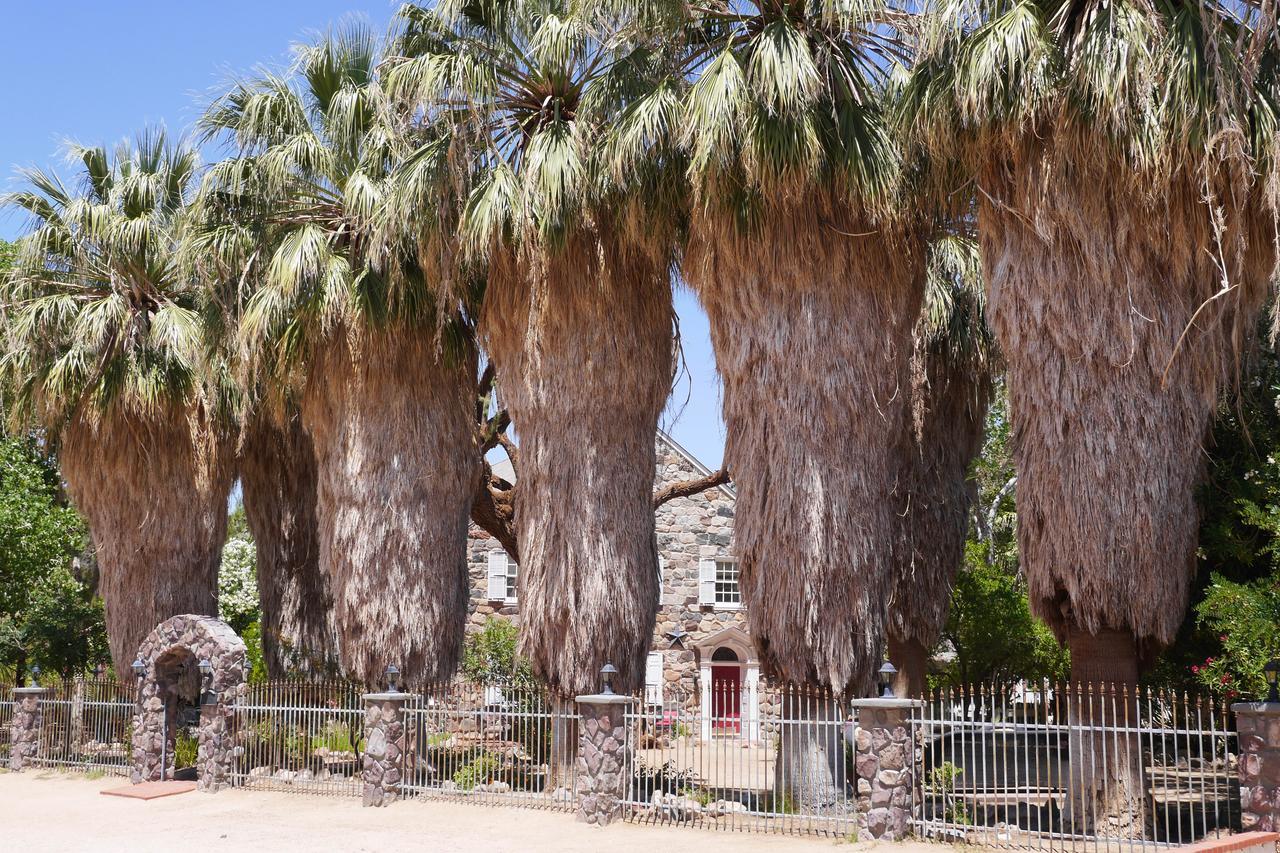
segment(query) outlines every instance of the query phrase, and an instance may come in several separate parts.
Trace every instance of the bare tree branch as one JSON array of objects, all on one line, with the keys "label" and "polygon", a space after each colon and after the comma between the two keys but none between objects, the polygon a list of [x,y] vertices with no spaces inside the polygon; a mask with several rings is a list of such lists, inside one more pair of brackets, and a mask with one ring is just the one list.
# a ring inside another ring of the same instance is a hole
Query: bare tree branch
[{"label": "bare tree branch", "polygon": [[653,497],[653,506],[655,510],[673,499],[695,495],[705,491],[728,483],[731,479],[726,468],[722,467],[717,471],[700,478],[670,484],[655,493]]},{"label": "bare tree branch", "polygon": [[484,461],[481,479],[471,507],[471,520],[496,539],[511,558],[519,563],[518,545],[515,533],[514,485],[494,475],[488,462]]}]

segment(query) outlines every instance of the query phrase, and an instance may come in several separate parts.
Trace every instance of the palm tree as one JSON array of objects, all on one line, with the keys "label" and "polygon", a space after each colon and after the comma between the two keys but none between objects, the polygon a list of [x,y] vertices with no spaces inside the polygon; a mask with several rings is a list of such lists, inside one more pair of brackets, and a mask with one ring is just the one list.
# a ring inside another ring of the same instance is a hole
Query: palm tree
[{"label": "palm tree", "polygon": [[612,663],[620,670],[614,686],[630,690],[643,685],[644,663],[655,615],[657,558],[652,503],[655,428],[672,380],[673,313],[669,280],[674,238],[658,172],[644,183],[644,193],[612,184],[599,163],[600,144],[622,106],[663,61],[657,40],[640,25],[574,9],[568,0],[496,0],[487,3],[441,2],[431,10],[405,6],[390,86],[407,108],[436,116],[468,150],[463,162],[470,190],[460,226],[465,257],[486,270],[487,280],[478,331],[496,367],[499,393],[519,436],[520,480],[516,525],[520,556],[521,652],[558,694],[598,690],[602,665]]},{"label": "palm tree", "polygon": [[125,678],[143,640],[159,621],[180,613],[217,614],[216,579],[225,534],[228,492],[234,475],[233,445],[225,428],[233,399],[206,355],[202,290],[177,264],[177,247],[198,159],[191,146],[169,140],[163,131],[148,131],[110,153],[101,147],[67,146],[79,180],[69,187],[56,174],[35,168],[22,172],[28,187],[5,195],[0,201],[29,214],[33,225],[21,241],[17,262],[4,283],[6,345],[1,365],[16,392],[15,420],[42,427],[57,453],[72,501],[87,519],[95,546],[111,650],[118,677]]},{"label": "palm tree", "polygon": [[[886,607],[894,581],[895,500],[901,469],[908,365],[923,283],[923,240],[905,190],[901,158],[884,116],[889,69],[904,59],[893,13],[881,3],[854,4],[834,0],[674,3],[684,23],[682,64],[632,104],[615,128],[609,151],[615,175],[622,177],[672,161],[682,165],[688,181],[687,230],[681,269],[707,312],[723,393],[727,465],[738,488],[735,534],[744,604],[762,663],[771,676],[797,685],[825,685],[840,693],[869,691],[882,660]],[[776,770],[779,786],[813,809],[834,802],[846,780],[842,748],[830,725],[783,727]],[[839,714],[838,703],[805,702],[797,689],[781,711],[788,719]]]},{"label": "palm tree", "polygon": [[892,584],[893,496],[899,472],[911,332],[921,299],[923,250],[914,225],[889,215],[902,186],[900,158],[882,109],[887,69],[902,58],[889,10],[878,3],[752,1],[689,5],[684,65],[631,109],[614,134],[617,169],[681,152],[690,182],[689,225],[682,270],[707,311],[723,392],[727,463],[739,490],[735,533],[745,605],[763,665],[781,680],[860,692],[870,689],[882,659],[885,604]]},{"label": "palm tree", "polygon": [[[1006,362],[1018,481],[1018,540],[1033,607],[1071,648],[1073,680],[1134,685],[1141,665],[1172,640],[1183,618],[1195,557],[1197,522],[1195,488],[1203,473],[1202,443],[1221,390],[1248,339],[1275,262],[1264,190],[1274,169],[1277,91],[1274,33],[1252,28],[1253,4],[1105,3],[1098,0],[945,0],[934,5],[904,102],[904,120],[935,162],[956,163],[978,188],[977,218],[992,324]],[[1114,750],[1106,768],[1120,797],[1141,798],[1136,750]]]},{"label": "palm tree", "polygon": [[204,223],[201,245],[231,270],[246,291],[237,331],[249,387],[262,382],[276,393],[297,394],[302,424],[315,450],[319,563],[333,598],[341,666],[348,674],[371,684],[380,682],[385,665],[396,663],[410,684],[450,677],[461,650],[468,590],[465,562],[466,522],[479,471],[472,421],[475,361],[442,258],[437,213],[450,207],[448,198],[422,205],[407,222],[390,203],[393,187],[443,187],[434,177],[448,148],[391,124],[376,70],[380,54],[375,40],[363,25],[350,23],[297,50],[292,76],[266,74],[236,83],[210,106],[200,123],[204,134],[229,140],[235,156],[212,167],[202,192]]},{"label": "palm tree", "polygon": [[981,270],[976,240],[955,232],[936,240],[929,246],[924,307],[915,329],[915,347],[910,368],[910,420],[904,467],[904,506],[899,515],[900,538],[895,555],[899,574],[890,603],[887,628],[888,659],[899,669],[894,691],[900,696],[920,696],[924,690],[929,654],[938,641],[947,618],[953,581],[962,563],[973,489],[967,469],[981,446],[986,413],[993,392],[994,348],[985,320]]}]

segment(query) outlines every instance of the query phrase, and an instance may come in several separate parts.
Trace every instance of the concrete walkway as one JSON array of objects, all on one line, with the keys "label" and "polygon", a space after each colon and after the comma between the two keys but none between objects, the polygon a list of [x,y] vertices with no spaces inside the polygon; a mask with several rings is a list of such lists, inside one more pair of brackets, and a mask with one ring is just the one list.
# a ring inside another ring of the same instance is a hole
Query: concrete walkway
[{"label": "concrete walkway", "polygon": [[401,851],[510,853],[606,853],[674,851],[693,853],[768,853],[879,850],[883,853],[950,853],[945,845],[914,843],[898,845],[851,844],[832,838],[797,838],[674,827],[618,824],[602,829],[575,823],[571,814],[447,802],[409,801],[378,809],[363,809],[357,800],[257,791],[231,790],[212,795],[196,792],[146,802],[100,795],[101,789],[122,785],[121,777],[91,779],[43,771],[0,773],[0,850],[24,853],[31,851],[116,851],[136,853],[155,851],[253,851],[321,853],[325,851]]}]

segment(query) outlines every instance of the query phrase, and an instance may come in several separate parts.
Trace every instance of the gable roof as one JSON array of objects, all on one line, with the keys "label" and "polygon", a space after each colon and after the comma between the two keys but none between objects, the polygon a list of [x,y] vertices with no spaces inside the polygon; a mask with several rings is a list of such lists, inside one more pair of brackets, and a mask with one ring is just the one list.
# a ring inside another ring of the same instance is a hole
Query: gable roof
[{"label": "gable roof", "polygon": [[[675,440],[670,434],[659,428],[657,432],[658,440],[666,444],[686,461],[694,467],[701,476],[707,476],[713,474],[714,470],[709,468]],[[731,481],[725,485],[718,487],[723,489],[732,497],[736,497],[736,492]]]}]

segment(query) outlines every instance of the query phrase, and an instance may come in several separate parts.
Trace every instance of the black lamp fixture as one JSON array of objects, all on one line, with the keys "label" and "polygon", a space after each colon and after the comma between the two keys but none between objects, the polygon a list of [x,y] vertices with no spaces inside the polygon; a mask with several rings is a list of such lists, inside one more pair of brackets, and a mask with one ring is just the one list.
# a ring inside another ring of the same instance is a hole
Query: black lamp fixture
[{"label": "black lamp fixture", "polygon": [[898,671],[889,660],[885,660],[883,664],[878,671],[878,679],[882,688],[881,698],[896,698],[892,688],[892,682]]},{"label": "black lamp fixture", "polygon": [[396,665],[390,663],[385,670],[385,676],[388,687],[388,692],[394,693],[397,692],[398,682],[400,671]]},{"label": "black lamp fixture", "polygon": [[131,669],[135,677],[139,680],[143,679],[146,673],[146,666],[140,658],[136,658],[134,662],[131,665]]},{"label": "black lamp fixture", "polygon": [[602,695],[614,695],[614,691],[612,687],[612,677],[619,672],[612,663],[608,663],[600,670],[603,680],[603,684]]},{"label": "black lamp fixture", "polygon": [[41,668],[37,665],[33,665],[31,668],[31,687],[39,687],[38,680],[41,670]]},{"label": "black lamp fixture", "polygon": [[201,659],[197,665],[201,678],[202,704],[212,704],[216,701],[216,697],[212,691],[212,683],[213,667],[210,661],[206,659]]},{"label": "black lamp fixture", "polygon": [[1280,670],[1280,659],[1274,659],[1264,666],[1263,671],[1264,677],[1268,685],[1268,695],[1266,701],[1268,703],[1280,703]]}]

